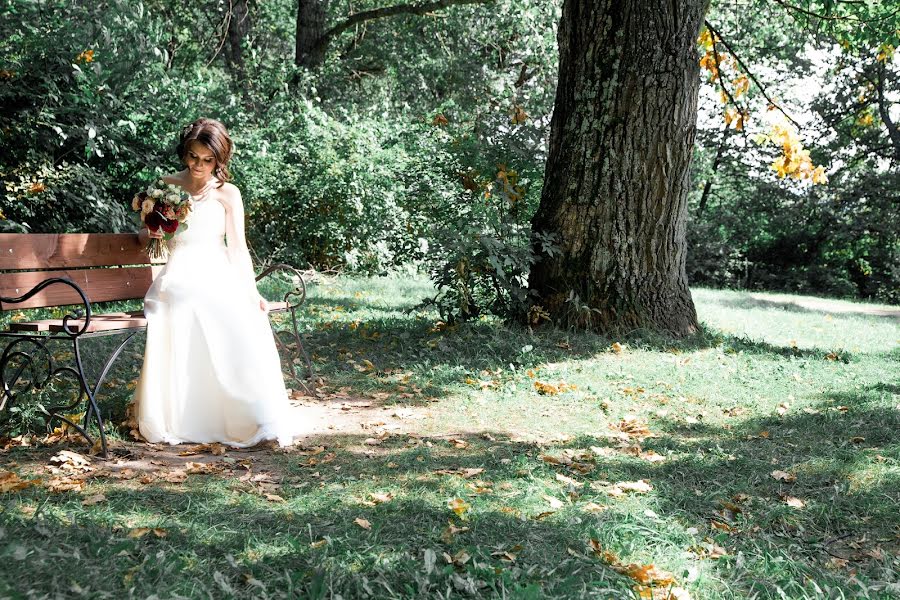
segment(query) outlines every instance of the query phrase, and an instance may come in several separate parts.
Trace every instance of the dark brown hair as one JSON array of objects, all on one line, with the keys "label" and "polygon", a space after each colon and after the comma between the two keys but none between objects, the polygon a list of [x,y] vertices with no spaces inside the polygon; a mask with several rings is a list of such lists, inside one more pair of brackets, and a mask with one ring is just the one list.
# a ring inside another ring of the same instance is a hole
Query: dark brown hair
[{"label": "dark brown hair", "polygon": [[229,181],[231,176],[228,170],[228,165],[233,153],[234,145],[224,125],[215,119],[201,118],[184,127],[181,132],[176,152],[181,160],[185,159],[188,144],[192,141],[196,141],[209,149],[214,155],[216,162],[214,174],[222,183]]}]

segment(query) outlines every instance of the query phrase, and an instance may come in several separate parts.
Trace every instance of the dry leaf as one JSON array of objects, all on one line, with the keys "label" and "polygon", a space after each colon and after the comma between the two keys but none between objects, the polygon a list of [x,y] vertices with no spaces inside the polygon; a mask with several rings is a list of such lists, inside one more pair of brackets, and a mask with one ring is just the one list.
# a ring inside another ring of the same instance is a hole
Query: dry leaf
[{"label": "dry leaf", "polygon": [[442,541],[447,544],[451,544],[454,539],[456,534],[464,532],[470,529],[467,527],[456,527],[452,522],[448,522],[448,525],[442,533],[441,538]]},{"label": "dry leaf", "polygon": [[614,484],[612,488],[608,490],[608,493],[613,496],[620,496],[627,492],[638,493],[648,493],[653,489],[650,483],[646,480],[633,481],[635,482],[619,482]]},{"label": "dry leaf", "polygon": [[367,530],[371,530],[371,524],[368,520],[361,518],[356,518],[354,521],[355,525],[356,524],[360,527]]},{"label": "dry leaf", "polygon": [[452,438],[448,440],[450,444],[459,449],[463,449],[467,448],[469,444],[465,441],[460,439]]},{"label": "dry leaf", "polygon": [[82,506],[88,506],[95,505],[102,502],[106,501],[108,499],[101,493],[99,493],[88,497],[82,500]]},{"label": "dry leaf", "polygon": [[275,503],[281,503],[286,502],[284,498],[276,494],[268,493],[264,493],[263,495],[267,501]]},{"label": "dry leaf", "polygon": [[771,473],[771,477],[779,481],[787,483],[792,483],[796,481],[796,476],[790,473],[784,471],[776,470]]},{"label": "dry leaf", "polygon": [[464,517],[465,513],[471,508],[470,504],[464,500],[460,498],[454,498],[448,501],[448,508],[449,508],[460,517]]},{"label": "dry leaf", "polygon": [[41,479],[27,480],[23,480],[15,473],[8,471],[0,471],[0,493],[6,493],[12,491],[17,491],[40,483]]},{"label": "dry leaf", "polygon": [[564,506],[563,502],[556,498],[548,495],[541,496],[550,504],[551,508],[556,509],[562,508]]},{"label": "dry leaf", "polygon": [[611,344],[610,349],[613,353],[617,354],[621,354],[622,353],[624,349],[623,345],[618,342],[613,342],[615,343]]},{"label": "dry leaf", "polygon": [[310,543],[310,547],[315,549],[318,548],[325,546],[328,542],[326,539],[322,539]]},{"label": "dry leaf", "polygon": [[576,480],[561,474],[556,474],[555,476],[557,481],[559,481],[565,484],[577,488],[582,488],[585,484]]},{"label": "dry leaf", "polygon": [[801,499],[791,496],[785,496],[784,499],[785,503],[790,507],[800,509],[805,507],[805,503]]},{"label": "dry leaf", "polygon": [[47,482],[46,486],[48,490],[55,493],[71,491],[80,491],[84,485],[84,481],[82,480],[65,477],[53,477]]},{"label": "dry leaf", "polygon": [[389,492],[384,493],[370,493],[369,496],[375,504],[385,503],[390,501],[394,499],[394,495]]},{"label": "dry leaf", "polygon": [[598,513],[608,510],[609,507],[605,506],[592,502],[589,502],[580,508],[585,512]]}]

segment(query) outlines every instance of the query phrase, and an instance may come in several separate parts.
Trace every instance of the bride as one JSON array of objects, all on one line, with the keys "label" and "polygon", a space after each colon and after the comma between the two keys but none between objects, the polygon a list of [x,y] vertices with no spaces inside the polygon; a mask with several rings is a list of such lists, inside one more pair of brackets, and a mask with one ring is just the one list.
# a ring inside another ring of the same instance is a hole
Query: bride
[{"label": "bride", "polygon": [[[147,335],[143,366],[135,394],[136,413],[140,432],[147,441],[174,444],[185,442],[219,442],[236,447],[251,446],[265,440],[276,440],[280,446],[290,445],[304,429],[301,411],[289,404],[274,340],[267,316],[267,304],[257,291],[252,263],[245,240],[243,207],[240,191],[229,180],[228,166],[234,146],[223,124],[213,119],[199,119],[183,129],[176,152],[187,168],[162,179],[177,184],[193,197],[189,227],[169,241],[169,259],[145,296]],[[152,231],[141,229],[142,237],[162,237],[162,230]]]}]

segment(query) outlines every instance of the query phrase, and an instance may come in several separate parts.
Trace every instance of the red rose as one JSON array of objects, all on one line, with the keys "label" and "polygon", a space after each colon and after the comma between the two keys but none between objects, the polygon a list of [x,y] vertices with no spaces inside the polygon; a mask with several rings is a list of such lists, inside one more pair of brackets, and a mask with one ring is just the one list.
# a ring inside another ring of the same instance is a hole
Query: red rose
[{"label": "red rose", "polygon": [[152,231],[157,231],[162,225],[164,221],[163,217],[155,210],[145,216],[144,222],[148,229]]},{"label": "red rose", "polygon": [[179,223],[176,219],[164,219],[163,217],[161,226],[165,233],[173,233],[177,230]]}]

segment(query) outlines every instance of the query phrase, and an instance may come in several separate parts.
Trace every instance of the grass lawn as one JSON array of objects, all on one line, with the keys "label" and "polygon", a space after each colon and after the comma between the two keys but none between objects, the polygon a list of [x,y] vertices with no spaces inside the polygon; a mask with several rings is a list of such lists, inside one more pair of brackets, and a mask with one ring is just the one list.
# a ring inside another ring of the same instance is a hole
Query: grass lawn
[{"label": "grass lawn", "polygon": [[[318,417],[319,431],[301,449],[240,451],[200,448],[193,454],[126,441],[122,431],[112,459],[48,463],[62,448],[85,453],[81,445],[9,445],[0,454],[0,469],[41,483],[0,494],[0,597],[21,598],[619,598],[900,598],[900,318],[823,310],[757,294],[696,289],[694,296],[705,329],[693,339],[674,341],[637,332],[614,339],[563,331],[529,331],[486,320],[449,328],[414,306],[431,291],[426,281],[381,278],[326,280],[312,286],[302,322],[322,385],[320,400],[302,399]],[[140,356],[133,351],[112,382],[106,402],[121,407]]]}]

